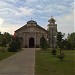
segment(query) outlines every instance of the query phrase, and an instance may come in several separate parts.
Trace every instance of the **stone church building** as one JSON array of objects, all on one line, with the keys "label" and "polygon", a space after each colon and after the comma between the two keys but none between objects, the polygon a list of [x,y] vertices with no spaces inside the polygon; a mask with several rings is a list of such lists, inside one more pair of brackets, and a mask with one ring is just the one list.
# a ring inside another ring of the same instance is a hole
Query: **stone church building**
[{"label": "stone church building", "polygon": [[52,16],[51,19],[47,22],[49,22],[47,30],[42,27],[39,25],[38,24],[36,21],[32,20],[28,21],[27,24],[15,31],[16,34],[19,38],[22,44],[22,47],[32,48],[36,47],[40,47],[40,39],[43,35],[47,41],[49,45],[49,47],[54,47],[55,46],[57,31],[57,24],[55,24],[55,21]]}]

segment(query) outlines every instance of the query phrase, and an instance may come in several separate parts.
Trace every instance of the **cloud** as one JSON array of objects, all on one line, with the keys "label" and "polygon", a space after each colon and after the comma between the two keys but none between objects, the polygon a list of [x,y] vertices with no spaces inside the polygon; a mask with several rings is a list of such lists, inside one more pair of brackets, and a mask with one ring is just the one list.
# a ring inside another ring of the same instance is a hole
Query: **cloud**
[{"label": "cloud", "polygon": [[[52,4],[48,5],[44,6],[46,5],[38,5],[37,7],[40,9],[35,9],[40,12],[41,10],[42,13],[51,14],[61,14],[62,15],[70,12],[71,10],[72,12],[72,8],[73,4],[72,7],[69,3],[70,6],[59,4],[55,4],[55,2],[53,6]],[[40,7],[38,7],[38,6],[39,6]]]},{"label": "cloud", "polygon": [[2,1],[11,3],[15,3],[19,1],[20,0],[2,0]]},{"label": "cloud", "polygon": [[75,31],[75,1],[74,3],[74,33]]},{"label": "cloud", "polygon": [[19,24],[15,24],[15,25],[10,24],[8,25],[2,26],[0,30],[2,33],[7,32],[11,33],[9,34],[14,34],[14,32],[15,30],[20,28],[21,26]]},{"label": "cloud", "polygon": [[4,22],[4,19],[0,18],[0,30],[1,32],[1,28]]},{"label": "cloud", "polygon": [[74,12],[70,13],[61,17],[58,17],[56,20],[56,21],[58,25],[58,30],[64,32],[62,33],[67,33],[65,34],[74,32],[74,13],[72,13]]},{"label": "cloud", "polygon": [[4,19],[0,18],[0,30],[1,32],[1,28],[4,22]]},{"label": "cloud", "polygon": [[2,0],[1,2],[0,0],[0,9],[6,8],[10,8],[15,7],[13,4],[6,2]]},{"label": "cloud", "polygon": [[26,0],[27,3],[34,3],[38,1],[39,0]]},{"label": "cloud", "polygon": [[25,7],[21,7],[17,9],[19,10],[14,14],[17,16],[27,16],[32,15],[33,11],[33,9]]},{"label": "cloud", "polygon": [[58,26],[58,30],[66,33],[71,32],[72,32],[74,27],[72,26],[74,26],[73,23],[74,23],[73,20],[73,15],[72,11],[74,10],[74,4],[72,3],[75,3],[73,0],[61,0],[63,1],[59,0],[0,0],[0,17],[1,21],[0,22],[2,25],[1,29],[2,29],[3,32],[5,28],[5,31],[7,31],[11,33],[16,30],[20,25],[21,28],[21,25],[28,21],[31,17],[38,21],[40,24],[38,25],[44,25],[46,24],[48,19],[50,19],[50,16],[53,15],[56,19]]},{"label": "cloud", "polygon": [[0,18],[0,25],[3,25],[4,21],[4,19]]},{"label": "cloud", "polygon": [[[3,18],[8,18],[13,17],[16,11],[17,11],[17,6],[16,8],[13,4],[2,1],[0,1],[0,16]],[[12,8],[13,8],[13,9],[12,10]]]},{"label": "cloud", "polygon": [[[20,16],[28,16],[33,14],[33,9],[32,8],[24,7],[22,6],[18,7],[10,3],[2,1],[0,1],[0,16],[4,17],[8,16],[8,18],[14,17],[13,18],[17,16],[19,17]],[[16,0],[11,0],[14,1]],[[6,0],[8,1],[10,0]],[[13,8],[13,9],[12,10],[12,8]]]}]

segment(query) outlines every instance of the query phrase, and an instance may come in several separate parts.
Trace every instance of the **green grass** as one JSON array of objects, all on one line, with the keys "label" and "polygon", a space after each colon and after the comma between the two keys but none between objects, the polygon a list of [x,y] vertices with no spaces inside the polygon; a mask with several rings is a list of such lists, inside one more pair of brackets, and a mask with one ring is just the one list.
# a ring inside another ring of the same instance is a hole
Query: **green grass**
[{"label": "green grass", "polygon": [[7,50],[1,51],[1,46],[0,49],[0,61],[4,59],[9,57],[10,56],[16,53],[17,52],[8,52]]},{"label": "green grass", "polygon": [[50,51],[45,51],[39,50],[41,51],[36,51],[35,62],[36,62],[35,65],[35,75],[74,75],[75,67],[75,58],[74,60],[75,55],[75,51],[72,50],[68,51],[70,50],[64,51],[65,55],[65,57],[63,61],[61,61],[56,57],[52,56]]}]

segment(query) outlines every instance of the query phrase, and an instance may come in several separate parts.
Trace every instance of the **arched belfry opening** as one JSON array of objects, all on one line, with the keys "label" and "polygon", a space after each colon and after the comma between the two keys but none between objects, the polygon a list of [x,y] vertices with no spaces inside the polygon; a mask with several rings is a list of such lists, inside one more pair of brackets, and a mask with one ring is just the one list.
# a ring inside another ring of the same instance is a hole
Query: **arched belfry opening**
[{"label": "arched belfry opening", "polygon": [[32,37],[30,38],[29,39],[29,48],[34,48],[34,42],[35,42],[33,37]]}]

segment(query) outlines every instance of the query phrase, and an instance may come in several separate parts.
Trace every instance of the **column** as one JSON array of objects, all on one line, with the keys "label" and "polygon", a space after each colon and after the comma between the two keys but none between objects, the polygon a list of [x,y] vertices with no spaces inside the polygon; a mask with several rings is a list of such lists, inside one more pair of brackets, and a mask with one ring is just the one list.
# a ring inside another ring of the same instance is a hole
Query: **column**
[{"label": "column", "polygon": [[36,49],[36,31],[35,33],[35,45],[34,45]]}]

